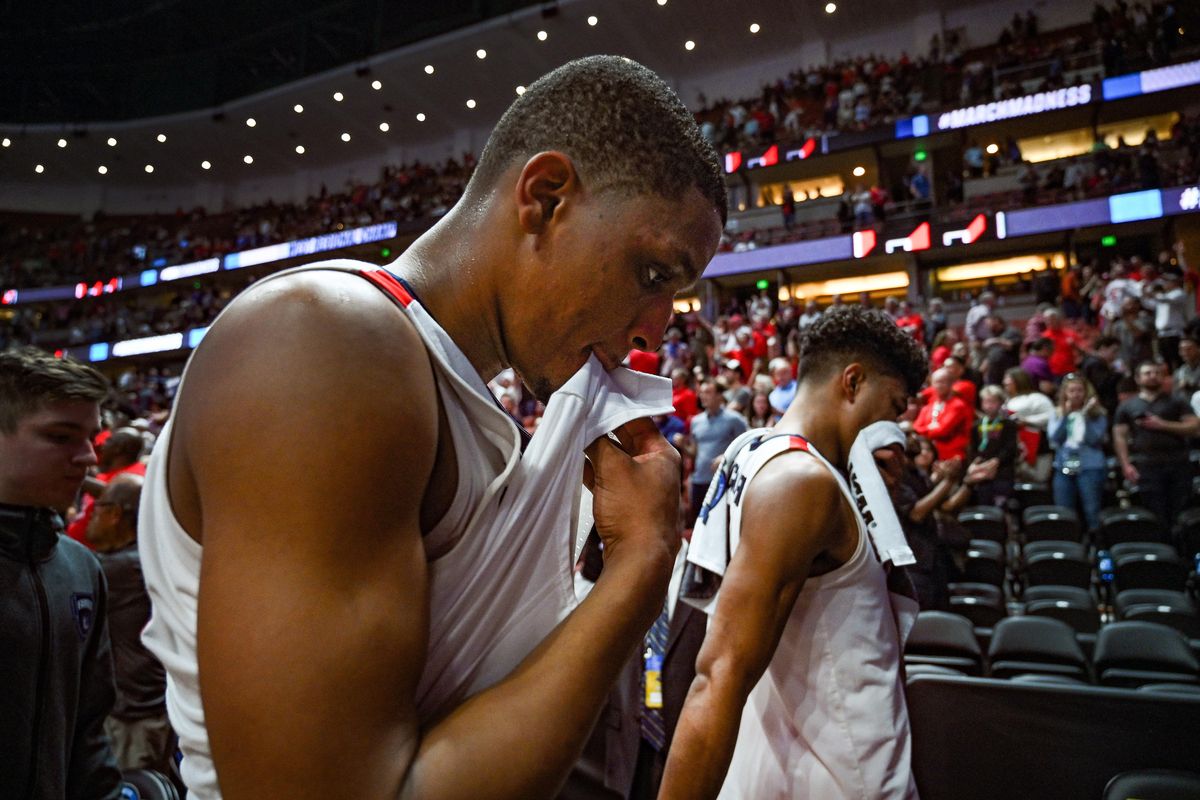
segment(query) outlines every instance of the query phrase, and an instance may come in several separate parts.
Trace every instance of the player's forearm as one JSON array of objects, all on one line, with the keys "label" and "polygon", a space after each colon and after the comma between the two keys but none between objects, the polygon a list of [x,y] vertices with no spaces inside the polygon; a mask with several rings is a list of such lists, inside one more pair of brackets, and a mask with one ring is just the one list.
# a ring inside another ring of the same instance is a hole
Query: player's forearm
[{"label": "player's forearm", "polygon": [[631,656],[662,607],[672,562],[669,556],[615,559],[610,555],[604,571],[588,597],[505,681],[469,700],[425,734],[402,793],[403,798],[485,800],[492,798],[530,799],[554,796],[575,762],[619,671]]},{"label": "player's forearm", "polygon": [[748,692],[735,691],[731,686],[698,674],[690,690],[674,734],[659,794],[659,800],[697,800],[716,797],[721,788],[733,754],[742,711]]}]

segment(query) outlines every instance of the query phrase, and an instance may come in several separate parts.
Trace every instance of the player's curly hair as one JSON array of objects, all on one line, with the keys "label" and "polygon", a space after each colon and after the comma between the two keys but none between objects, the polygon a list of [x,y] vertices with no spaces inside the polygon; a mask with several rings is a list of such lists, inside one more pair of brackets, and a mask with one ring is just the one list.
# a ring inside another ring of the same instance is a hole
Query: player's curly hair
[{"label": "player's curly hair", "polygon": [[857,361],[902,381],[911,395],[917,393],[925,382],[929,369],[927,356],[915,339],[900,329],[891,318],[881,311],[857,305],[846,305],[828,309],[813,323],[804,329],[800,344],[799,381],[803,382],[810,377],[824,377],[833,369],[842,370],[847,364]]},{"label": "player's curly hair", "polygon": [[718,153],[702,135],[695,121],[675,92],[655,73],[630,59],[617,56],[593,56],[568,62],[534,82],[504,113],[489,138],[470,184],[489,189],[507,168],[542,151],[557,150],[570,156],[583,182],[593,191],[623,189],[677,200],[694,185],[726,221],[727,195]]}]

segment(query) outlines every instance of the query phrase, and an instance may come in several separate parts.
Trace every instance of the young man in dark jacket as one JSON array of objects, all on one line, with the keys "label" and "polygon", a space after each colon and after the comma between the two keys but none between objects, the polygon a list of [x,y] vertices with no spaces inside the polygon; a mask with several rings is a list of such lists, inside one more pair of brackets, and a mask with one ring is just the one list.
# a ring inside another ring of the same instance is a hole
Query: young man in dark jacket
[{"label": "young man in dark jacket", "polygon": [[103,726],[114,702],[112,659],[107,625],[106,586],[98,561],[84,546],[62,535],[61,513],[72,503],[89,468],[97,463],[91,440],[99,430],[99,402],[108,393],[106,380],[91,368],[31,349],[0,351],[0,676],[0,796],[17,800],[106,800],[120,798],[120,779]]}]

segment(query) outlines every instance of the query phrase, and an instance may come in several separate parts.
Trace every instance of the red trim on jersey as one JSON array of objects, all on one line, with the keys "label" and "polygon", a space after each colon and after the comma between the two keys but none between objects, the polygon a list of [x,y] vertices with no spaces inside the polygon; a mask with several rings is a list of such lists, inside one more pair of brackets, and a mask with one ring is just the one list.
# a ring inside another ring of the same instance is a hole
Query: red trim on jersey
[{"label": "red trim on jersey", "polygon": [[374,283],[383,291],[390,296],[403,307],[407,308],[413,302],[413,297],[397,279],[387,270],[381,268],[372,270],[363,270],[359,273],[368,280]]},{"label": "red trim on jersey", "polygon": [[803,437],[792,433],[789,437],[789,449],[797,449],[807,451],[810,449],[810,443]]}]

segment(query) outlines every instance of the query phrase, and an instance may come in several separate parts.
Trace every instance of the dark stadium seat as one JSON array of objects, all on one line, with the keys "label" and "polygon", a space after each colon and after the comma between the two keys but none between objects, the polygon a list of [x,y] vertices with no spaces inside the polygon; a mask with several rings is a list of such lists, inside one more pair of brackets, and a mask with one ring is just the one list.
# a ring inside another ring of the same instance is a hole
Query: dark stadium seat
[{"label": "dark stadium seat", "polygon": [[907,668],[917,665],[928,665],[950,668],[969,675],[980,675],[983,671],[983,655],[975,637],[973,627],[969,621],[960,615],[935,611],[929,611],[919,614],[905,645],[904,659]]},{"label": "dark stadium seat", "polygon": [[1002,588],[994,584],[971,582],[957,582],[948,584],[949,593],[952,597],[959,596],[965,596],[982,597],[1001,605],[1005,602]]},{"label": "dark stadium seat", "polygon": [[131,770],[123,773],[122,800],[179,800],[179,794],[171,781],[161,774],[151,770]]},{"label": "dark stadium seat", "polygon": [[988,654],[991,677],[1008,678],[1025,673],[1057,675],[1088,681],[1090,677],[1087,660],[1070,626],[1060,620],[1041,617],[1011,617],[999,621],[995,626]]},{"label": "dark stadium seat", "polygon": [[1031,550],[1027,547],[1022,574],[1028,586],[1044,585],[1048,584],[1088,588],[1091,584],[1092,566],[1082,545],[1074,542],[1040,542]]},{"label": "dark stadium seat", "polygon": [[1176,770],[1148,769],[1119,774],[1113,777],[1105,789],[1102,800],[1197,800],[1200,796],[1200,773]]},{"label": "dark stadium seat", "polygon": [[1148,692],[1154,692],[1196,698],[1200,698],[1200,684],[1158,683],[1148,683],[1141,686],[1137,687],[1137,691]]},{"label": "dark stadium seat", "polygon": [[997,586],[1002,586],[1006,576],[1004,547],[1000,542],[984,539],[977,539],[970,542],[967,549],[964,570],[964,576],[967,582],[991,584]]},{"label": "dark stadium seat", "polygon": [[1047,617],[1060,620],[1066,623],[1078,634],[1095,634],[1099,630],[1101,622],[1098,608],[1094,602],[1088,601],[1083,603],[1062,598],[1045,599],[1026,602],[1024,610],[1026,615],[1038,617]]},{"label": "dark stadium seat", "polygon": [[1046,685],[1071,686],[1089,686],[1087,682],[1079,679],[1060,675],[1048,675],[1040,674],[1027,673],[1014,676],[1009,680],[1020,683],[1028,683]]},{"label": "dark stadium seat", "polygon": [[1118,557],[1114,555],[1114,587],[1118,592],[1131,589],[1166,589],[1183,591],[1186,586],[1188,570],[1184,563],[1174,552],[1169,553],[1132,553]]},{"label": "dark stadium seat", "polygon": [[1176,550],[1172,545],[1161,542],[1125,542],[1114,545],[1110,550],[1110,554],[1114,560],[1127,555],[1140,554],[1155,554],[1167,557],[1179,556]]},{"label": "dark stadium seat", "polygon": [[[1185,559],[1190,558],[1200,551],[1200,507],[1193,507],[1185,510],[1180,514],[1176,521],[1173,534],[1179,552]],[[1197,492],[1193,489],[1193,498],[1197,498]],[[1200,482],[1200,477],[1195,480]]]},{"label": "dark stadium seat", "polygon": [[1116,617],[1121,620],[1137,620],[1164,624],[1175,629],[1190,639],[1200,639],[1200,611],[1193,600],[1186,593],[1170,590],[1142,589],[1132,589],[1119,592],[1116,597],[1115,604]]},{"label": "dark stadium seat", "polygon": [[962,616],[969,620],[974,627],[981,628],[991,628],[1006,616],[1006,610],[1003,602],[987,597],[966,595],[964,596],[952,596],[949,600],[951,612]]},{"label": "dark stadium seat", "polygon": [[1090,590],[1084,588],[1072,586],[1062,586],[1049,584],[1026,587],[1021,598],[1026,602],[1049,599],[1066,599],[1076,603],[1097,605],[1096,598]]},{"label": "dark stadium seat", "polygon": [[1166,538],[1162,523],[1153,513],[1143,508],[1132,507],[1101,510],[1098,535],[1099,542],[1104,546],[1109,548],[1122,542],[1163,542]]},{"label": "dark stadium seat", "polygon": [[972,539],[986,539],[1002,543],[1007,540],[1007,521],[1003,511],[999,508],[987,506],[977,506],[964,509],[958,514],[958,522],[966,528]]},{"label": "dark stadium seat", "polygon": [[1073,510],[1062,506],[1052,505],[1040,505],[1026,508],[1022,515],[1022,527],[1026,542],[1047,540],[1070,541],[1081,542],[1083,533],[1078,514]]},{"label": "dark stadium seat", "polygon": [[906,678],[921,675],[943,675],[967,677],[966,673],[947,667],[937,665],[920,663],[909,663],[906,659],[904,669]]},{"label": "dark stadium seat", "polygon": [[1041,483],[1016,483],[1013,488],[1013,497],[1018,507],[1022,512],[1026,509],[1036,506],[1045,506],[1053,504],[1053,498],[1049,485]]},{"label": "dark stadium seat", "polygon": [[1101,685],[1135,687],[1148,683],[1200,683],[1200,663],[1190,649],[1187,640],[1177,631],[1164,625],[1139,621],[1118,621],[1102,627],[1098,635],[1094,661],[1095,672]]}]

